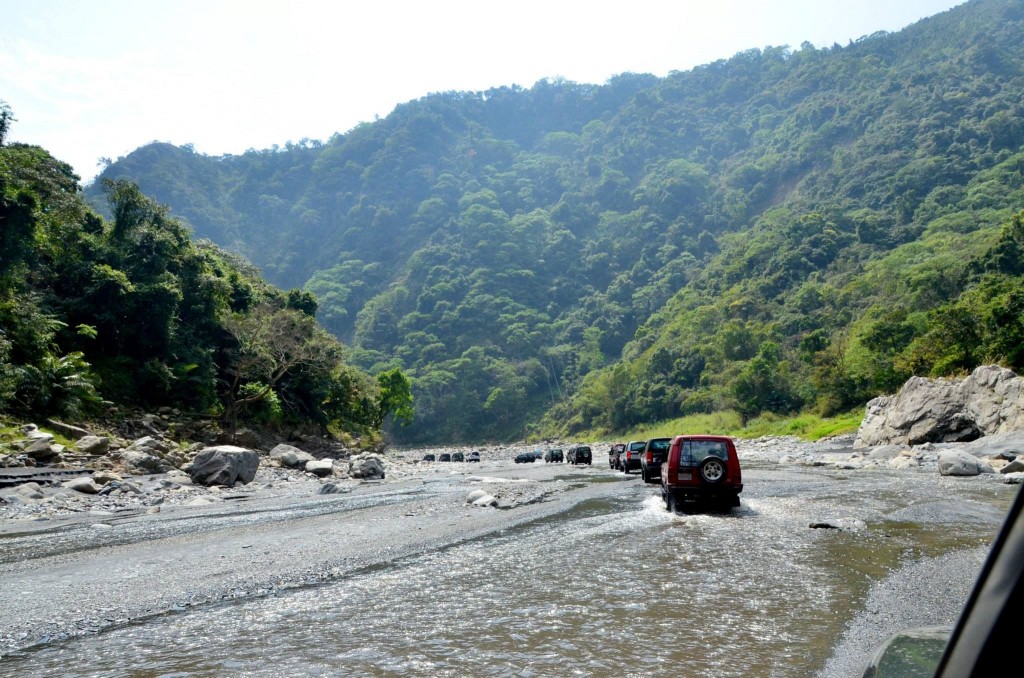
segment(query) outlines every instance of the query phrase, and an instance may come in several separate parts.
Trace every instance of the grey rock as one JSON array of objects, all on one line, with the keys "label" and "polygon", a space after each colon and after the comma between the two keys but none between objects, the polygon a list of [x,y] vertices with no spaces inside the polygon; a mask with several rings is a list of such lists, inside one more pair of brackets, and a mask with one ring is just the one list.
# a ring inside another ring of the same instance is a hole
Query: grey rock
[{"label": "grey rock", "polygon": [[228,445],[222,445],[203,449],[193,461],[189,474],[193,483],[204,485],[219,485],[231,487],[237,482],[247,484],[254,479],[259,466],[259,456],[254,450]]},{"label": "grey rock", "polygon": [[100,493],[101,487],[95,483],[91,477],[79,477],[62,483],[62,486],[68,489],[85,494],[93,495]]},{"label": "grey rock", "polygon": [[1024,380],[1010,370],[994,365],[977,367],[972,374],[963,380],[929,379],[915,376],[908,380],[896,395],[879,397],[869,402],[854,447],[867,447],[886,444],[915,445],[927,442],[964,442],[993,434],[1024,430]]},{"label": "grey rock", "polygon": [[488,496],[487,492],[481,489],[477,489],[469,493],[466,498],[466,503],[470,503],[470,504],[483,497]]},{"label": "grey rock", "polygon": [[380,479],[385,479],[385,464],[383,458],[374,453],[366,453],[368,454],[357,455],[350,458],[348,472],[350,477],[363,480]]},{"label": "grey rock", "polygon": [[939,452],[938,457],[938,463],[939,473],[944,476],[974,476],[984,473],[994,473],[991,466],[968,452],[957,449],[947,449]]},{"label": "grey rock", "polygon": [[59,454],[59,449],[55,449],[55,447],[63,449],[63,446],[55,446],[52,442],[52,436],[48,438],[39,438],[31,442],[23,451],[24,454],[33,459],[39,461],[43,461],[51,459]]},{"label": "grey rock", "polygon": [[57,431],[62,435],[73,440],[79,440],[83,437],[93,435],[90,431],[80,427],[64,423],[57,420],[47,419],[47,426]]},{"label": "grey rock", "polygon": [[291,468],[304,468],[307,463],[315,460],[315,457],[304,451],[289,445],[283,444],[278,444],[270,452],[270,458],[278,460],[281,465]]},{"label": "grey rock", "polygon": [[128,448],[120,452],[120,456],[126,472],[134,475],[138,475],[154,473],[162,473],[173,469],[172,465],[156,456],[141,449]]},{"label": "grey rock", "polygon": [[472,506],[479,507],[497,507],[499,503],[497,498],[492,495],[486,494],[484,496],[480,497],[472,502]]},{"label": "grey rock", "polygon": [[1001,474],[1020,473],[1024,472],[1024,461],[1017,459],[1012,461],[1003,467],[1000,471]]},{"label": "grey rock", "polygon": [[350,492],[352,488],[343,487],[331,482],[326,482],[320,488],[317,494],[326,495],[337,494]]},{"label": "grey rock", "polygon": [[109,450],[110,444],[110,439],[106,437],[91,435],[85,435],[78,439],[75,445],[75,449],[81,453],[99,456],[106,454]]},{"label": "grey rock", "polygon": [[323,460],[312,460],[307,462],[305,466],[306,471],[320,477],[324,477],[332,475],[334,471],[333,461],[329,459],[325,459]]}]

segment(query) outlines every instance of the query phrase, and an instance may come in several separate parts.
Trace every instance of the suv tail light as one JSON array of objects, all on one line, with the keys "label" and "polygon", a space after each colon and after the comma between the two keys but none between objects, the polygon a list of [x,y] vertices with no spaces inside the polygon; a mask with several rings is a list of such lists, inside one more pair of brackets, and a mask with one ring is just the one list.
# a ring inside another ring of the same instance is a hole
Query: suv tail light
[{"label": "suv tail light", "polygon": [[631,453],[631,451],[627,451],[626,454],[626,458],[628,462],[631,458],[632,451]]}]

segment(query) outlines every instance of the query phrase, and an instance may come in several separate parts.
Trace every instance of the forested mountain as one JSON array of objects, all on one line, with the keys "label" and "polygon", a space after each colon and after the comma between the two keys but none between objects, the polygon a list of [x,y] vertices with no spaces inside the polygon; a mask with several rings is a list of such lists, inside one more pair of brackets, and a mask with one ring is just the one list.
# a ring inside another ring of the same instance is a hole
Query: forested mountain
[{"label": "forested mountain", "polygon": [[1021,208],[1024,198],[1024,1],[974,0],[894,34],[878,33],[843,46],[757,49],[665,78],[625,73],[599,86],[547,80],[533,86],[435,94],[398,106],[390,116],[330,139],[218,158],[155,142],[108,166],[104,179],[130,178],[189,222],[199,235],[244,253],[277,285],[302,287],[318,297],[320,321],[352,347],[353,361],[374,372],[399,366],[414,377],[416,422],[401,434],[406,440],[502,438],[533,431],[609,430],[690,412],[737,408],[745,417],[812,407],[828,414],[853,408],[912,374],[947,374],[990,360],[1021,368],[1024,356]]},{"label": "forested mountain", "polygon": [[240,423],[303,425],[357,434],[378,433],[386,414],[408,415],[409,384],[398,371],[381,372],[377,379],[347,364],[341,343],[315,322],[316,299],[297,289],[287,293],[266,283],[248,263],[206,241],[193,241],[186,228],[163,207],[125,180],[103,182],[103,188],[111,218],[105,221],[87,205],[73,169],[38,146],[4,143],[13,117],[7,104],[0,99],[0,392],[0,414],[24,417],[90,417],[109,413],[111,407],[175,407],[203,417],[220,416],[231,431]]}]

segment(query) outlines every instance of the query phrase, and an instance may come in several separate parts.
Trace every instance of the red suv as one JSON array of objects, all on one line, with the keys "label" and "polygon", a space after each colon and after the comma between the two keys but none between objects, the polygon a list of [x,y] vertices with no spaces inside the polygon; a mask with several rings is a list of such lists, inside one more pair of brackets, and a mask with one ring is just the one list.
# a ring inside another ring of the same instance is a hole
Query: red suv
[{"label": "red suv", "polygon": [[688,502],[711,504],[723,508],[732,508],[740,505],[739,496],[743,489],[741,469],[733,440],[729,437],[705,435],[680,435],[672,439],[666,461],[661,466],[662,496],[668,510],[673,512]]}]

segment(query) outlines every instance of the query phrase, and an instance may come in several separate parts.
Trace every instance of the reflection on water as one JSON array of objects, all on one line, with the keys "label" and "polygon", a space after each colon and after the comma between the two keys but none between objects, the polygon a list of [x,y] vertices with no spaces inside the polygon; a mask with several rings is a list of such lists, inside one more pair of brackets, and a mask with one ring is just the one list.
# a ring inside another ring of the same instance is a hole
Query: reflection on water
[{"label": "reflection on water", "polygon": [[800,502],[791,498],[751,497],[729,514],[669,515],[651,489],[638,486],[632,498],[586,502],[563,514],[480,539],[350,575],[328,584],[245,602],[219,605],[165,616],[0,661],[3,675],[157,676],[232,675],[269,676],[369,675],[490,676],[641,676],[674,673],[691,676],[812,676],[824,663],[872,578],[886,565],[870,560],[872,536],[820,531],[808,538],[807,519]]}]

